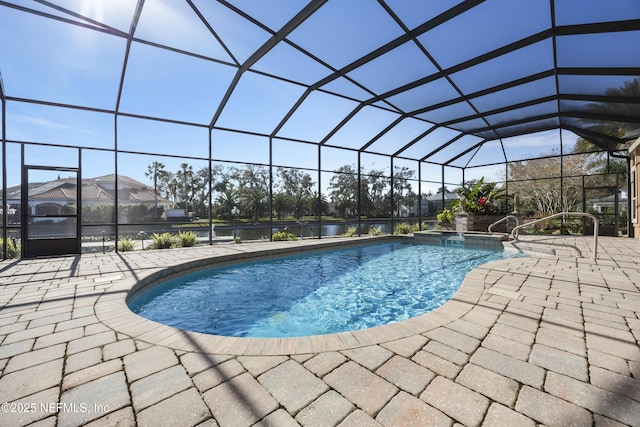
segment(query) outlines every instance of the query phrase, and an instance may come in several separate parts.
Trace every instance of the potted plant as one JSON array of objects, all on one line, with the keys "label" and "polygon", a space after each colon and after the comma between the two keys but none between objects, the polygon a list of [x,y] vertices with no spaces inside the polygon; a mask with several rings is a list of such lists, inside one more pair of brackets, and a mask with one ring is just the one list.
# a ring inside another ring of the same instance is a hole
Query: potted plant
[{"label": "potted plant", "polygon": [[460,210],[459,205],[455,205],[450,208],[446,208],[441,212],[436,215],[436,218],[438,222],[439,227],[445,229],[449,230],[454,228],[455,219],[457,215]]},{"label": "potted plant", "polygon": [[[464,186],[457,190],[460,197],[458,203],[458,209],[467,213],[467,229],[471,231],[487,231],[488,226],[501,217],[500,212],[500,208],[496,203],[496,201],[504,198],[504,189],[498,188],[496,183],[485,183],[483,177],[470,187]],[[464,204],[464,206],[459,205]]]}]

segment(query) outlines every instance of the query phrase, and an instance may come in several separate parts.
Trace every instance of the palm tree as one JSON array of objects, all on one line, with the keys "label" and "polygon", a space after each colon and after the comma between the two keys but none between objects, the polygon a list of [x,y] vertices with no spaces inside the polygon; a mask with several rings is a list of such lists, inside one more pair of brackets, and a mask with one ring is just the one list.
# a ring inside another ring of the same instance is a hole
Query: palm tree
[{"label": "palm tree", "polygon": [[162,163],[155,160],[152,164],[148,165],[148,169],[145,173],[145,177],[150,177],[153,182],[154,188],[154,203],[156,217],[158,214],[158,181],[161,180],[169,174],[165,169],[165,165]]},{"label": "palm tree", "polygon": [[236,198],[237,196],[237,191],[230,186],[226,186],[224,189],[220,190],[215,202],[216,206],[216,211],[224,218],[232,219],[233,215],[233,211],[236,206],[237,202]]},{"label": "palm tree", "polygon": [[189,215],[188,214],[188,205],[191,197],[191,193],[193,190],[193,184],[194,174],[193,167],[187,163],[182,163],[180,166],[180,170],[176,174],[177,184],[179,188],[180,194],[181,199],[184,204],[185,214]]},{"label": "palm tree", "polygon": [[263,188],[255,186],[257,187],[240,188],[239,195],[240,206],[245,215],[257,222],[267,206],[267,201],[268,193]]},{"label": "palm tree", "polygon": [[[592,103],[588,105],[588,111],[591,112],[604,115],[610,115],[622,117],[621,120],[630,119],[627,121],[621,122],[609,120],[608,122],[589,119],[584,119],[583,122],[588,125],[589,130],[616,138],[620,138],[629,132],[634,130],[638,127],[636,119],[640,114],[640,105],[634,101],[640,97],[640,78],[635,78],[624,83],[621,87],[609,88],[605,91],[605,96],[612,97],[612,99],[628,99],[630,102],[610,102]],[[574,147],[574,152],[579,153],[602,152],[603,148],[598,147],[591,142],[583,138],[579,138]]]},{"label": "palm tree", "polygon": [[314,214],[317,219],[319,215],[325,215],[328,209],[329,202],[328,201],[326,195],[318,193],[317,191],[313,191],[310,197],[309,203],[310,209]]},{"label": "palm tree", "polygon": [[281,220],[282,218],[282,213],[288,211],[291,207],[291,199],[286,193],[282,192],[277,192],[279,193],[274,194],[272,200],[272,207],[276,214],[276,219]]}]

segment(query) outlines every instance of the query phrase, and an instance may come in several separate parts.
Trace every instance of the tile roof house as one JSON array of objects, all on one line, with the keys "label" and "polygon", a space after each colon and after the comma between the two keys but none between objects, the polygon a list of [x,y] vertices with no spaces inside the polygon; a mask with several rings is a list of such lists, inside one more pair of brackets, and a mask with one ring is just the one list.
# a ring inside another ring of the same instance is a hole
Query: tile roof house
[{"label": "tile roof house", "polygon": [[[78,197],[75,178],[60,178],[52,181],[37,183],[29,183],[29,189],[28,204],[32,214],[39,215],[55,215],[64,214],[66,209],[73,209],[77,202]],[[129,177],[120,175],[117,180],[118,204],[122,207],[144,204],[149,205],[154,205],[157,199],[158,207],[166,209],[171,208],[171,202],[167,199],[155,194],[154,189]],[[114,174],[99,177],[84,179],[82,181],[81,197],[83,206],[110,205],[115,204],[116,194],[116,178]],[[9,214],[18,214],[21,201],[21,185],[7,187],[7,201],[10,210]]]}]

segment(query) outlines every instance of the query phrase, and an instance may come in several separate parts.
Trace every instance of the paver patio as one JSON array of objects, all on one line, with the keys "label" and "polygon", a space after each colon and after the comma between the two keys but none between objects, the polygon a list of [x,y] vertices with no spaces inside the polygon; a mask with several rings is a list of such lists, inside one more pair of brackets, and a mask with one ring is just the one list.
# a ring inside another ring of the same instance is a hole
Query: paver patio
[{"label": "paver patio", "polygon": [[[308,338],[280,339],[245,339],[213,337],[178,330],[143,319],[129,312],[124,302],[128,288],[160,274],[161,269],[186,263],[193,266],[214,256],[243,257],[254,251],[276,252],[342,240],[229,244],[172,250],[100,254],[28,260],[8,260],[0,263],[0,425],[71,426],[75,425],[270,426],[521,425],[640,426],[640,240],[601,237],[598,258],[590,259],[591,237],[548,237],[542,245],[525,242],[517,246],[529,250],[539,247],[548,253],[492,262],[471,271],[457,295],[438,310],[415,319],[365,331]],[[584,257],[577,257],[571,246],[582,249]],[[568,245],[550,253],[556,242]]]}]

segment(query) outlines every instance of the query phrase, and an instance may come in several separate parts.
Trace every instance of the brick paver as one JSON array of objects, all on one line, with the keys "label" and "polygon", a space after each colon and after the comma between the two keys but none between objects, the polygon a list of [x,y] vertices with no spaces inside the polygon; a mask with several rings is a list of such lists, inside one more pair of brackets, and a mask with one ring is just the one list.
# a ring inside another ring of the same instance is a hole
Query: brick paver
[{"label": "brick paver", "polygon": [[178,360],[174,352],[167,348],[161,347],[152,347],[147,349],[134,353],[128,355],[124,357],[124,365],[129,381],[133,381],[159,371],[178,364]]},{"label": "brick paver", "polygon": [[423,366],[436,374],[454,379],[460,371],[461,367],[450,361],[426,351],[419,351],[411,360]]},{"label": "brick paver", "polygon": [[93,419],[100,418],[109,412],[117,410],[131,404],[127,389],[127,385],[124,374],[121,370],[112,374],[84,384],[74,388],[62,394],[60,398],[60,403],[68,406],[62,408],[59,413],[58,420],[58,426],[76,426]]},{"label": "brick paver", "polygon": [[347,362],[325,377],[324,381],[338,392],[344,396],[373,418],[398,391],[397,387],[359,365],[354,362]]},{"label": "brick paver", "polygon": [[[283,409],[279,409],[267,416],[260,421],[254,424],[253,427],[299,427],[300,425],[296,420],[292,418],[290,414]],[[218,427],[213,420],[204,424],[200,424],[199,427]]]},{"label": "brick paver", "polygon": [[109,361],[92,365],[80,370],[72,372],[64,377],[62,385],[62,391],[67,390],[89,382],[93,381],[102,377],[122,370],[122,361],[119,359],[115,359]]},{"label": "brick paver", "polygon": [[631,425],[640,425],[640,402],[622,394],[614,393],[600,388],[594,385],[576,380],[559,374],[549,373],[548,377],[545,383],[545,391],[550,394],[565,400],[594,413],[603,415],[620,422]]},{"label": "brick paver", "polygon": [[204,403],[200,395],[195,389],[191,388],[183,391],[163,401],[162,404],[153,405],[142,411],[137,416],[137,420],[140,425],[151,426],[194,426],[212,417],[211,413],[208,408]]},{"label": "brick paver", "polygon": [[353,426],[364,427],[381,427],[382,425],[362,411],[358,409],[348,415],[343,422],[338,425],[338,427],[349,427]]},{"label": "brick paver", "polygon": [[11,402],[60,384],[64,359],[60,358],[55,360],[33,366],[28,367],[24,369],[4,374],[0,379],[0,402],[4,403]]},{"label": "brick paver", "polygon": [[417,396],[425,389],[427,385],[435,376],[435,374],[422,366],[400,356],[394,356],[376,371],[378,375],[409,393]]},{"label": "brick paver", "polygon": [[589,411],[576,405],[533,388],[526,386],[520,392],[515,408],[519,412],[541,423],[548,425],[592,425],[592,417]]},{"label": "brick paver", "polygon": [[298,413],[295,419],[303,426],[331,427],[336,425],[341,421],[345,419],[347,415],[353,411],[355,407],[352,403],[333,390],[329,390],[311,403]]},{"label": "brick paver", "polygon": [[[152,327],[126,309],[122,287],[153,270],[218,255],[240,255],[257,250],[278,250],[318,244],[313,241],[262,243],[192,248],[187,250],[153,251],[0,262],[0,404],[13,404],[14,411],[0,413],[0,425],[68,426],[155,425],[216,427],[221,426],[332,426],[461,425],[470,426],[599,425],[640,425],[640,241],[628,239],[601,238],[598,259],[578,258],[567,251],[559,256],[541,255],[499,261],[472,271],[462,288],[477,286],[477,302],[450,310],[446,304],[434,314],[398,324],[398,331],[387,338],[379,331],[335,337],[291,340],[233,341],[174,333],[171,329]],[[590,238],[563,236],[554,239],[589,251]],[[17,411],[19,404],[35,404],[36,411]],[[319,243],[334,244],[340,238]]]},{"label": "brick paver", "polygon": [[476,364],[489,370],[524,384],[530,385],[537,388],[541,388],[544,380],[545,372],[543,368],[528,363],[502,354],[495,351],[481,348],[471,357],[471,362]]},{"label": "brick paver", "polygon": [[204,370],[193,377],[193,382],[200,391],[204,392],[228,380],[245,372],[245,370],[237,360],[228,360],[228,361],[218,364],[211,368]]},{"label": "brick paver", "polygon": [[520,384],[513,380],[471,363],[466,365],[456,380],[460,384],[506,406],[512,407],[516,399]]},{"label": "brick paver", "polygon": [[59,345],[24,353],[12,357],[4,369],[4,373],[7,373],[24,369],[36,365],[57,359],[62,359],[65,355],[65,346],[61,344]]},{"label": "brick paver", "polygon": [[530,345],[523,344],[519,342],[507,339],[494,334],[490,334],[482,341],[482,346],[488,349],[493,350],[517,359],[522,360],[528,360],[531,352],[531,348]]},{"label": "brick paver", "polygon": [[493,403],[490,407],[483,423],[483,426],[508,427],[514,426],[523,427],[536,427],[536,422],[522,414],[502,405],[498,403]]},{"label": "brick paver", "polygon": [[131,384],[130,389],[133,404],[136,411],[140,411],[158,402],[193,386],[193,384],[182,366],[177,365],[172,367],[158,372],[138,380]]},{"label": "brick paver", "polygon": [[328,386],[322,381],[295,361],[290,360],[261,375],[258,380],[272,396],[276,398],[289,412],[294,414],[312,402],[322,394],[328,390]]},{"label": "brick paver", "polygon": [[203,395],[204,400],[221,427],[249,426],[260,420],[279,407],[278,403],[250,374],[242,374],[214,388]]},{"label": "brick paver", "polygon": [[328,352],[326,353],[321,353],[310,359],[304,363],[304,367],[312,372],[321,378],[328,373],[332,371],[343,363],[348,360],[345,356],[337,352]]},{"label": "brick paver", "polygon": [[378,415],[377,420],[387,426],[393,426],[397,425],[417,427],[424,426],[451,426],[453,420],[445,414],[424,402],[424,401],[406,393],[401,392],[390,401]]},{"label": "brick paver", "polygon": [[489,399],[475,392],[444,377],[436,377],[430,384],[420,398],[432,406],[438,409],[452,418],[468,426],[476,426],[480,425],[490,403]]}]

